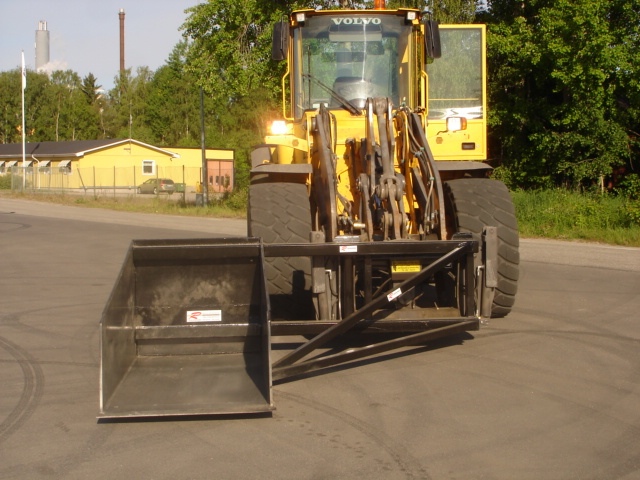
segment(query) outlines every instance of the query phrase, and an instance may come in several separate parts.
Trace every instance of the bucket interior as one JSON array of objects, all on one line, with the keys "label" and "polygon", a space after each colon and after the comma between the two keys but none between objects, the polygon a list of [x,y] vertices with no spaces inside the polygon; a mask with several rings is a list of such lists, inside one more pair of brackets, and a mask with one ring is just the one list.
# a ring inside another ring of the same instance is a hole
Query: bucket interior
[{"label": "bucket interior", "polygon": [[253,413],[272,411],[269,324],[269,306],[264,276],[262,247],[258,239],[207,239],[199,240],[133,241],[102,318],[101,327],[101,417]]}]

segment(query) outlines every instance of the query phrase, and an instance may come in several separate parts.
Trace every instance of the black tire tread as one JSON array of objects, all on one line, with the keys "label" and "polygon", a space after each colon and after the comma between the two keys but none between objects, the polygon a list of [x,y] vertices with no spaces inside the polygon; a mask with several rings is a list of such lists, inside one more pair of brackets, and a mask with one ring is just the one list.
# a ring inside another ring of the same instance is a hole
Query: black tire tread
[{"label": "black tire tread", "polygon": [[[265,243],[306,243],[310,242],[311,222],[310,204],[306,185],[294,183],[261,183],[250,185],[249,190],[248,213],[248,235],[255,237],[261,237]],[[265,259],[265,272],[269,294],[272,298],[272,308],[278,308],[275,304],[278,300],[290,310],[291,315],[295,316],[301,311],[306,311],[308,305],[301,305],[308,303],[310,296],[311,274],[311,265],[309,257],[279,257]]]},{"label": "black tire tread", "polygon": [[512,198],[506,186],[501,181],[490,179],[466,178],[445,182],[444,189],[449,212],[453,214],[456,231],[481,235],[484,226],[495,226],[498,230],[498,282],[492,307],[492,317],[502,317],[507,315],[511,310],[514,304],[519,274],[519,242],[518,227]]}]

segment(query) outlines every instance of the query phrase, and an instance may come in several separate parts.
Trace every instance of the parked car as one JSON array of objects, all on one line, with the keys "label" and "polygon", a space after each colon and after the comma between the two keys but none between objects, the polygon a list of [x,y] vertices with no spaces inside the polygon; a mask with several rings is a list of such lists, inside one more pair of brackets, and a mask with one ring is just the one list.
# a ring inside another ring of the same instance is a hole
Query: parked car
[{"label": "parked car", "polygon": [[146,181],[142,184],[138,186],[137,191],[140,194],[150,194],[167,193],[170,195],[175,192],[175,185],[173,180],[164,178],[153,178]]}]

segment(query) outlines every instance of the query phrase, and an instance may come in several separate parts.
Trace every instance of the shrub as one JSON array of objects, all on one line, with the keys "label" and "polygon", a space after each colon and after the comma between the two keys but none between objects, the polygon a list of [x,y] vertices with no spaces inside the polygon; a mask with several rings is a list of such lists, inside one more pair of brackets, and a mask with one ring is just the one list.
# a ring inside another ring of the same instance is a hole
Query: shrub
[{"label": "shrub", "polygon": [[11,188],[11,175],[0,175],[0,189],[3,190],[10,190]]},{"label": "shrub", "polygon": [[640,200],[640,176],[634,173],[626,175],[619,183],[615,189],[616,193],[624,197],[635,200]]},{"label": "shrub", "polygon": [[224,193],[224,194],[220,199],[215,202],[217,205],[225,207],[231,210],[243,212],[244,213],[246,211],[248,199],[248,190],[245,188],[237,188],[232,191]]}]

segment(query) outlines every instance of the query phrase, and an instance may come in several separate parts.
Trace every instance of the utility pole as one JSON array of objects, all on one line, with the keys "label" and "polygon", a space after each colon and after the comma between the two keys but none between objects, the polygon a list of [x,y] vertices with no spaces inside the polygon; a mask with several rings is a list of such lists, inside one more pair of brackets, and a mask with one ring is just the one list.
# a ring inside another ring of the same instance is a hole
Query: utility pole
[{"label": "utility pole", "polygon": [[201,141],[202,157],[203,195],[203,205],[207,206],[209,202],[208,195],[208,167],[206,157],[205,130],[204,103],[204,98],[203,89],[204,88],[200,87],[200,103],[201,125]]}]

